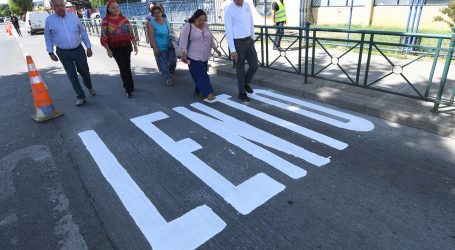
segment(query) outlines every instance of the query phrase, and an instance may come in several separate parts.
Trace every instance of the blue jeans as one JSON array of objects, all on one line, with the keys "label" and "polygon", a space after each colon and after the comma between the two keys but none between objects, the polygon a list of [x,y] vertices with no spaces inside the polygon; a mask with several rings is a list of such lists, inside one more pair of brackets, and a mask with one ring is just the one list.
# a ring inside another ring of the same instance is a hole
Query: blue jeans
[{"label": "blue jeans", "polygon": [[169,49],[166,51],[160,51],[158,56],[156,58],[156,62],[157,62],[159,70],[162,74],[166,81],[167,80],[171,79],[171,75],[174,74],[176,67],[176,54],[174,49]]},{"label": "blue jeans", "polygon": [[67,75],[71,82],[78,99],[85,99],[86,97],[84,92],[80,84],[77,73],[79,73],[82,77],[84,84],[88,89],[92,89],[92,85],[91,80],[87,59],[84,48],[80,45],[78,48],[70,50],[65,50],[57,48],[56,52],[65,70]]},{"label": "blue jeans", "polygon": [[194,60],[190,58],[188,58],[190,62],[188,66],[189,68],[190,74],[195,84],[195,91],[196,93],[200,92],[201,93],[206,97],[211,93],[213,93],[213,88],[211,84],[210,79],[207,73],[208,67],[208,61],[202,61]]}]

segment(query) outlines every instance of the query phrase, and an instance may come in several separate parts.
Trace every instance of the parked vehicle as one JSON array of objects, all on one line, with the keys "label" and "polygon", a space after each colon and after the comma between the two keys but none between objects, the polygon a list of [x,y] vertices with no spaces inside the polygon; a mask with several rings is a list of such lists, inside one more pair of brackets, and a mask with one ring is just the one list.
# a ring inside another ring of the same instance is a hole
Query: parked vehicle
[{"label": "parked vehicle", "polygon": [[6,16],[5,18],[4,16],[4,22],[11,22],[11,17],[10,16]]},{"label": "parked vehicle", "polygon": [[42,31],[44,31],[45,23],[46,18],[50,15],[46,12],[27,12],[25,21],[27,32],[33,35],[37,32]]},{"label": "parked vehicle", "polygon": [[1,17],[0,15],[0,23],[3,23],[4,21],[4,17]]}]

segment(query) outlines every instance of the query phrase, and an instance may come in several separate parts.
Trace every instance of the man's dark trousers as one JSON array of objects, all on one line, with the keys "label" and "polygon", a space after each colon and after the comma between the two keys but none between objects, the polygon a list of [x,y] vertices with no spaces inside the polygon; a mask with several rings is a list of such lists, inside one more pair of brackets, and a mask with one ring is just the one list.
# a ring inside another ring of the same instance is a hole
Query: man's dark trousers
[{"label": "man's dark trousers", "polygon": [[78,73],[82,76],[84,84],[88,89],[92,89],[92,85],[91,80],[87,59],[84,48],[80,44],[80,46],[74,49],[65,50],[57,48],[56,52],[65,70],[67,75],[70,80],[75,91],[77,95],[77,99],[85,99],[86,97],[84,92],[80,84],[77,73]]},{"label": "man's dark trousers", "polygon": [[[236,69],[238,84],[239,93],[246,93],[245,88],[245,84],[250,84],[252,79],[258,68],[258,62],[257,53],[254,46],[254,40],[250,37],[239,39],[234,39],[234,43],[236,51],[238,56],[238,60],[236,64]],[[248,63],[249,67],[245,73],[245,59]]]},{"label": "man's dark trousers", "polygon": [[280,48],[281,40],[284,34],[284,22],[277,22],[276,25],[278,28],[276,30],[274,41],[274,47]]}]

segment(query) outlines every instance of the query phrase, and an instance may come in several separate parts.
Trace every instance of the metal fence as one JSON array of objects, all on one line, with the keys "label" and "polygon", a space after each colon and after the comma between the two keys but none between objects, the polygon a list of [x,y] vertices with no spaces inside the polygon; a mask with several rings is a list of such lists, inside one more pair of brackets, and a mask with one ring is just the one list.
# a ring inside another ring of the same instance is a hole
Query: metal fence
[{"label": "metal fence", "polygon": [[[323,79],[353,86],[375,90],[422,100],[434,103],[433,111],[438,112],[440,104],[453,106],[455,91],[454,79],[447,80],[453,56],[455,41],[455,28],[452,29],[452,35],[425,34],[363,30],[356,30],[302,27],[285,27],[285,32],[282,39],[281,46],[278,50],[273,50],[276,31],[277,27],[267,26],[256,26],[256,47],[261,67],[297,74],[305,76],[303,84],[308,83],[308,77]],[[225,59],[229,59],[229,52],[223,24],[210,24],[211,29],[218,46],[223,53]],[[141,43],[148,43],[144,21],[132,21],[137,41]],[[99,35],[99,20],[85,20],[84,24],[91,35]],[[419,45],[410,45],[403,42],[409,38],[421,40]],[[172,26],[178,35],[183,23],[173,22]],[[445,60],[443,64],[438,62]]]}]

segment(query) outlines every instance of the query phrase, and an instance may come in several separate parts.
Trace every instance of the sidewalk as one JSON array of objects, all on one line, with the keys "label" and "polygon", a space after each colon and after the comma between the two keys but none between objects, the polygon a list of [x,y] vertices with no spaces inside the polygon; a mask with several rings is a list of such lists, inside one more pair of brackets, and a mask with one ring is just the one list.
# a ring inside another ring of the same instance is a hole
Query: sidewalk
[{"label": "sidewalk", "polygon": [[[433,103],[372,90],[365,89],[309,77],[308,84],[304,84],[304,77],[300,75],[282,72],[277,70],[262,68],[260,67],[253,80],[253,87],[258,85],[321,102],[377,117],[396,123],[413,127],[446,137],[455,138],[455,106],[450,107],[440,106],[440,113],[436,114],[432,113]],[[210,62],[211,66],[211,74],[215,74],[235,78],[235,72],[230,61],[220,59],[216,59]]]}]

